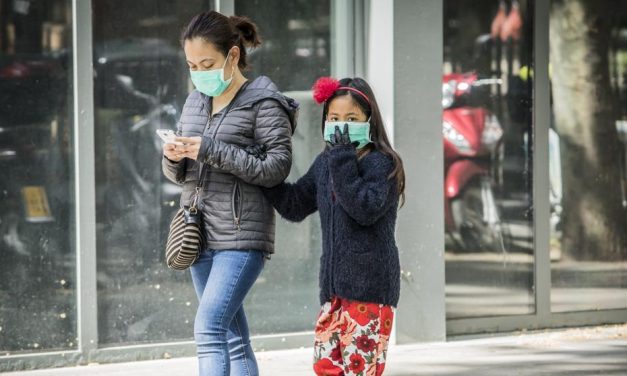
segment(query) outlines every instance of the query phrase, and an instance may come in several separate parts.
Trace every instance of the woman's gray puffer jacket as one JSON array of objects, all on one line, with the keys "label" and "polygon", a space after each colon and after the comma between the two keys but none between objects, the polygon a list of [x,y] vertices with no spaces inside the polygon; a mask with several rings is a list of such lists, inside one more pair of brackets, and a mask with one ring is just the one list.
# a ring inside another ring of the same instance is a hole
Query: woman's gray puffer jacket
[{"label": "woman's gray puffer jacket", "polygon": [[[208,123],[201,145],[198,160],[204,162],[207,170],[199,198],[199,208],[203,211],[204,230],[207,241],[206,248],[216,250],[234,249],[262,251],[266,253],[274,253],[275,216],[273,207],[261,192],[260,186],[271,187],[283,182],[290,172],[292,159],[291,150],[291,137],[296,125],[298,105],[294,100],[283,95],[269,78],[261,76],[248,84],[235,98],[230,110],[218,127],[223,110],[211,116],[211,98],[195,90],[187,98],[176,131],[184,137],[200,136]],[[189,205],[199,177],[198,162],[188,159],[174,163],[163,156],[162,165],[164,174],[170,180],[183,186],[180,207]],[[267,145],[266,160],[259,159],[244,150],[252,144]]]}]

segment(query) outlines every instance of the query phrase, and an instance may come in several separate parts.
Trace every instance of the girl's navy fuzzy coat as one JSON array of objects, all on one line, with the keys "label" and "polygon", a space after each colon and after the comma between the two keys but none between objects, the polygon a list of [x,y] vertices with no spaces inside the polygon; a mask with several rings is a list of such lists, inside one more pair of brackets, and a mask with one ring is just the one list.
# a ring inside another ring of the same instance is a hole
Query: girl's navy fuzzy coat
[{"label": "girl's navy fuzzy coat", "polygon": [[280,215],[290,221],[299,222],[318,209],[321,219],[323,248],[320,263],[319,283],[321,305],[330,300],[334,296],[352,300],[397,306],[400,290],[400,267],[398,250],[395,240],[395,227],[399,197],[395,179],[388,178],[394,167],[393,159],[374,149],[359,160],[353,146],[335,146],[324,151],[318,155],[308,172],[295,183],[284,183],[263,191]]}]

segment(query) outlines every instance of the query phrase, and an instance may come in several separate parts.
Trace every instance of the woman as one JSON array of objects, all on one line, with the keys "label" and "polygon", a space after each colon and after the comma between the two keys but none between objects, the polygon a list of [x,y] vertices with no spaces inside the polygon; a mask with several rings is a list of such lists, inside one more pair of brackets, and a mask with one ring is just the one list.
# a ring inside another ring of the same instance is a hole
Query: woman
[{"label": "woman", "polygon": [[[263,268],[264,261],[274,250],[274,210],[259,188],[277,185],[287,177],[291,166],[291,136],[294,129],[297,103],[281,94],[270,80],[262,76],[249,83],[241,71],[248,67],[246,47],[256,47],[261,43],[255,26],[248,18],[235,16],[227,17],[213,10],[195,16],[182,34],[182,42],[192,81],[196,88],[187,98],[178,126],[176,142],[181,144],[169,143],[164,145],[163,171],[169,179],[183,186],[181,205],[189,205],[199,177],[199,165],[205,166],[198,203],[203,215],[205,246],[198,260],[191,268],[193,282],[199,301],[194,327],[200,375],[258,375],[257,364],[250,344],[248,327],[243,307],[245,297]],[[246,148],[254,144],[266,144],[266,158],[258,159],[246,152]]]},{"label": "woman", "polygon": [[[328,147],[319,154],[306,174],[294,183],[283,183],[264,191],[281,216],[291,221],[301,221],[314,212],[319,211],[323,242],[319,279],[321,311],[315,327],[314,358],[314,372],[318,375],[349,375],[380,376],[384,371],[388,344],[393,318],[393,308],[397,305],[400,291],[400,262],[394,234],[398,208],[404,197],[405,177],[402,161],[389,142],[374,94],[367,82],[360,78],[346,78],[339,81],[324,77],[314,85],[314,100],[324,105],[322,116],[322,133]],[[263,156],[263,150],[254,146],[250,151],[252,155]]]}]

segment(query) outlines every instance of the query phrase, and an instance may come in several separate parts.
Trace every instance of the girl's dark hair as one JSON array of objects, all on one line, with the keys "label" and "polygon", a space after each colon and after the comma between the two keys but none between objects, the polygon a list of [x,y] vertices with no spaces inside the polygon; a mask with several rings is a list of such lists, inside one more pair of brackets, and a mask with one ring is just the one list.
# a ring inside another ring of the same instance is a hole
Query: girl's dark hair
[{"label": "girl's dark hair", "polygon": [[363,149],[366,153],[373,148],[392,158],[394,162],[394,170],[389,174],[389,179],[396,179],[397,185],[397,190],[400,196],[401,207],[404,203],[405,199],[405,174],[402,160],[398,154],[392,147],[386,132],[381,114],[373,92],[368,83],[363,78],[344,78],[339,81],[341,86],[354,88],[366,95],[370,103],[360,95],[350,90],[342,89],[337,90],[324,102],[322,122],[322,132],[324,132],[325,121],[327,117],[329,106],[333,99],[339,96],[350,95],[353,100],[370,120],[370,135],[372,143]]},{"label": "girl's dark hair", "polygon": [[238,65],[241,70],[248,68],[246,47],[253,48],[261,45],[261,40],[258,34],[257,26],[247,17],[239,16],[232,16],[228,17],[215,11],[207,11],[194,16],[181,35],[181,43],[197,38],[202,38],[203,40],[212,44],[226,57],[230,49],[235,46],[238,46],[240,50],[240,56]]}]

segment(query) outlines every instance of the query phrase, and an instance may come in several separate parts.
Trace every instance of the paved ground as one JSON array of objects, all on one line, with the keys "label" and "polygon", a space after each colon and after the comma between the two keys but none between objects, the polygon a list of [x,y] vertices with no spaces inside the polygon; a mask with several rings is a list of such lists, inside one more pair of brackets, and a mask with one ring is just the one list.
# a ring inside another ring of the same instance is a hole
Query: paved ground
[{"label": "paved ground", "polygon": [[[388,367],[385,376],[443,375],[600,375],[627,375],[627,324],[623,325],[583,328],[477,339],[456,340],[440,343],[393,346],[390,350]],[[176,359],[89,366],[48,370],[6,373],[7,376],[164,376],[196,375],[195,358]],[[285,351],[259,352],[258,357],[262,376],[296,376],[312,374],[310,364],[311,348]]]}]

